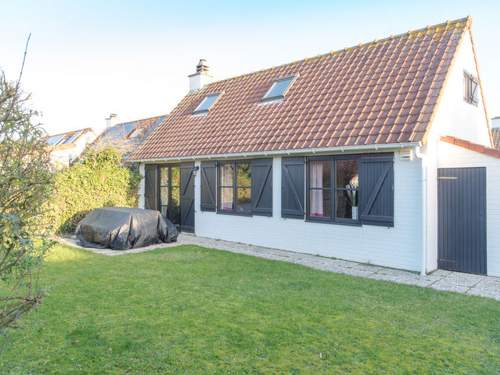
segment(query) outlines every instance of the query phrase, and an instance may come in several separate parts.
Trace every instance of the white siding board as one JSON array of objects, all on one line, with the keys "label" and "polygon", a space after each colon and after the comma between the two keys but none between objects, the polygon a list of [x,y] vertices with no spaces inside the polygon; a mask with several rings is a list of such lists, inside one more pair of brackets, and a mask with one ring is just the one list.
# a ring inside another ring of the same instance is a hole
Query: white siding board
[{"label": "white siding board", "polygon": [[339,258],[397,268],[419,271],[421,266],[421,194],[420,190],[421,172],[420,161],[401,161],[396,153],[394,170],[395,180],[395,224],[392,228],[373,226],[354,226],[309,222],[303,220],[281,218],[281,159],[277,157],[273,160],[273,217],[223,215],[211,212],[200,212],[199,207],[200,187],[198,173],[195,182],[196,211],[195,224],[195,233],[200,236],[251,244],[299,252]]}]

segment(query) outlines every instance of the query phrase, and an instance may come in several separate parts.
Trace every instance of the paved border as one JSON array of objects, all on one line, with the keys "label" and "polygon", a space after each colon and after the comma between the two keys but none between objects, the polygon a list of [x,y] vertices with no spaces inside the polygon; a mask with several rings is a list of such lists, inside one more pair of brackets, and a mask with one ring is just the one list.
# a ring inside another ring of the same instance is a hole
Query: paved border
[{"label": "paved border", "polygon": [[94,249],[81,247],[76,242],[75,238],[61,238],[57,240],[64,244],[107,256],[117,256],[144,252],[160,248],[165,248],[188,244],[206,247],[273,260],[284,261],[320,270],[385,281],[430,288],[443,291],[450,291],[470,295],[492,298],[500,301],[500,278],[488,276],[475,275],[441,270],[436,271],[428,275],[423,276],[413,272],[354,262],[294,252],[207,238],[186,234],[180,234],[177,243],[159,244],[141,248],[122,251],[106,249]]}]

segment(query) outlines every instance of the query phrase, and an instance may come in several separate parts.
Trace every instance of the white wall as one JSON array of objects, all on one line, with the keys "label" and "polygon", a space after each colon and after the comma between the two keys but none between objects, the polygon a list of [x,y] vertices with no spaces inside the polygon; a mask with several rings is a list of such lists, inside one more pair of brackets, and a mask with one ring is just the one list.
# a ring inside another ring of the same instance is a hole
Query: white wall
[{"label": "white wall", "polygon": [[273,217],[254,216],[250,217],[218,214],[213,212],[201,212],[200,207],[200,172],[195,179],[195,234],[202,236],[306,253],[345,259],[397,268],[420,271],[421,265],[421,167],[420,160],[410,161],[401,161],[396,153],[394,170],[395,178],[395,226],[391,228],[365,225],[361,227],[333,224],[305,222],[298,219],[281,219],[281,158],[277,157],[273,158]]},{"label": "white wall", "polygon": [[500,188],[500,159],[499,159],[475,152],[444,142],[439,142],[439,160],[438,167],[443,168],[466,167],[486,167],[487,191],[487,267],[488,275],[496,276],[500,276]]},{"label": "white wall", "polygon": [[96,138],[96,134],[93,132],[87,132],[77,138],[77,140],[71,147],[67,147],[64,145],[57,146],[50,154],[51,163],[57,167],[64,167],[68,166],[71,162],[77,159],[83,152],[88,144],[92,143]]},{"label": "white wall", "polygon": [[453,136],[476,143],[491,147],[491,144],[488,127],[488,119],[486,116],[480,91],[478,95],[479,103],[477,106],[467,103],[464,99],[464,70],[478,77],[478,71],[475,63],[471,39],[470,32],[466,32],[462,41],[460,44],[443,91],[440,102],[438,104],[437,111],[431,125],[431,133],[429,139],[432,143],[433,137],[446,136]]},{"label": "white wall", "polygon": [[427,165],[426,175],[427,185],[427,211],[426,216],[427,226],[426,265],[427,273],[437,269],[438,253],[437,244],[438,240],[437,225],[438,221],[437,206],[437,171],[439,160],[442,154],[439,149],[441,136],[452,136],[486,146],[491,147],[488,124],[488,120],[485,113],[482,98],[479,92],[479,102],[478,106],[471,105],[464,100],[464,70],[478,77],[477,67],[475,63],[470,32],[466,32],[460,44],[447,80],[426,140],[424,151]]}]

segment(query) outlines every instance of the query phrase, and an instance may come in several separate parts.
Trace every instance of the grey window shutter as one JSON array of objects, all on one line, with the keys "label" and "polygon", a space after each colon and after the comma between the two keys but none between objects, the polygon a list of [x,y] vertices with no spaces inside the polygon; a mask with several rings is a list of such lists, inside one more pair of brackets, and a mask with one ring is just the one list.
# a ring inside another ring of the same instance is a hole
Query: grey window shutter
[{"label": "grey window shutter", "polygon": [[216,211],[216,193],[217,165],[218,164],[214,161],[201,162],[201,203],[200,201],[202,211]]},{"label": "grey window shutter", "polygon": [[158,169],[157,165],[145,164],[145,209],[159,210],[159,192],[158,187],[159,183],[158,178]]},{"label": "grey window shutter", "polygon": [[252,179],[252,214],[257,215],[272,216],[272,159],[258,159],[252,161],[251,165]]},{"label": "grey window shutter", "polygon": [[305,162],[303,157],[298,158],[282,158],[282,189],[281,216],[287,218],[304,218],[304,170]]},{"label": "grey window shutter", "polygon": [[394,172],[393,167],[394,161],[393,155],[385,156],[369,156],[360,158],[360,199],[359,203],[360,213],[360,219],[363,224],[390,226],[394,226]]}]

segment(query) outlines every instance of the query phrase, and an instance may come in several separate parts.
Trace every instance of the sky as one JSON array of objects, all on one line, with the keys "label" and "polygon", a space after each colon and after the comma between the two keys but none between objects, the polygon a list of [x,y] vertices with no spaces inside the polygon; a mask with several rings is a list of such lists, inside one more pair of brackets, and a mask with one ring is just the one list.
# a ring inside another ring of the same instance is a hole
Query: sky
[{"label": "sky", "polygon": [[473,16],[473,30],[479,62],[480,73],[490,117],[500,115],[500,1],[454,1],[424,0],[408,2],[400,1],[260,1],[165,1],[90,0],[86,1],[0,0],[2,19],[0,26],[0,67],[12,81],[16,78],[20,69],[26,38],[30,32],[31,37],[22,84],[24,91],[32,93],[32,106],[42,113],[41,121],[49,134],[89,127],[100,129],[105,126],[105,117],[110,113],[117,113],[119,121],[129,121],[168,113],[188,91],[188,75],[194,72],[199,58],[206,58],[215,78],[222,79],[378,39],[469,15]]}]

